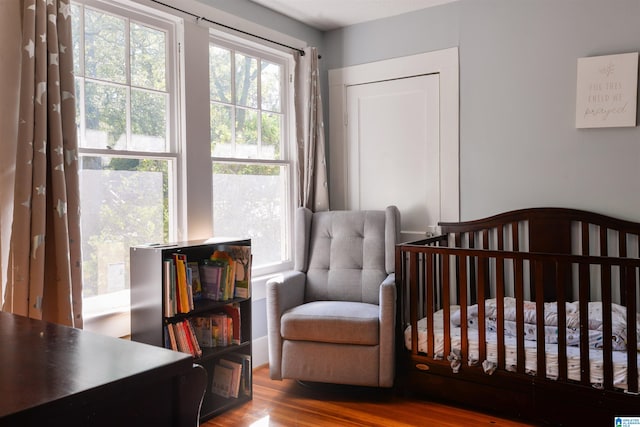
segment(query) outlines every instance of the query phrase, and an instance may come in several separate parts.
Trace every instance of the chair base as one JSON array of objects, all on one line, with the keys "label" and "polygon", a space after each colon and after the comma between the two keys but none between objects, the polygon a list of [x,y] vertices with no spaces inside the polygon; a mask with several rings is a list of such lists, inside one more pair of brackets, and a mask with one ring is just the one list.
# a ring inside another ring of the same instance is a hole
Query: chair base
[{"label": "chair base", "polygon": [[295,380],[298,385],[306,392],[311,393],[317,398],[327,397],[352,400],[378,401],[385,401],[391,398],[395,395],[393,388],[378,387],[372,386],[362,386],[343,384],[317,382],[300,380]]}]

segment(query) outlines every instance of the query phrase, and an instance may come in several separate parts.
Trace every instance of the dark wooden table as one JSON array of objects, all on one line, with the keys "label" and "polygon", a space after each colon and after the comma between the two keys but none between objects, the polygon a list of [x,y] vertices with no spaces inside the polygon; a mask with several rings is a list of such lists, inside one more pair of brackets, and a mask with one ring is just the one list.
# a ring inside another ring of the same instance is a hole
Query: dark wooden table
[{"label": "dark wooden table", "polygon": [[0,426],[37,426],[54,425],[77,426],[196,426],[202,395],[206,386],[206,374],[202,368],[192,364],[192,356],[148,345],[100,335],[72,328],[0,312]]}]

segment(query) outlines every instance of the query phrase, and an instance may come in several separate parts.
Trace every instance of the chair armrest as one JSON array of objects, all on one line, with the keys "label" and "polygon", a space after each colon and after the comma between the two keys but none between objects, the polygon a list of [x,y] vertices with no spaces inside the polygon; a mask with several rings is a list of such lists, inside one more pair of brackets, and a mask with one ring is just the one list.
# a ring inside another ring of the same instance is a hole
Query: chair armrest
[{"label": "chair armrest", "polygon": [[380,362],[379,385],[382,387],[392,387],[395,375],[395,334],[396,312],[396,298],[397,292],[395,282],[395,274],[391,273],[383,282],[380,287],[379,301],[380,317],[379,329],[380,357]]},{"label": "chair armrest", "polygon": [[306,275],[299,271],[288,271],[268,280],[266,284],[268,307],[276,309],[279,318],[284,311],[304,303],[304,293],[305,289]]},{"label": "chair armrest", "polygon": [[282,350],[281,317],[286,310],[304,303],[304,293],[305,289],[306,275],[302,272],[293,270],[285,272],[267,281],[266,286],[266,301],[268,342],[270,375],[271,379],[282,379]]},{"label": "chair armrest", "polygon": [[395,273],[390,273],[382,283],[379,289],[380,320],[386,319],[387,316],[392,315],[395,320],[396,300],[396,295],[397,293],[395,281]]}]

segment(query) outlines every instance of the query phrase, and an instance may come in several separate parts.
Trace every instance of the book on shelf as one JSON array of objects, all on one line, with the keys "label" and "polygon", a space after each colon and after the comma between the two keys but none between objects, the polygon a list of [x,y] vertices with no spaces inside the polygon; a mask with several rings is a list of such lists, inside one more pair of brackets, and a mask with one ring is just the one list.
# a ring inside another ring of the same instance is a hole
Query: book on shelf
[{"label": "book on shelf", "polygon": [[178,305],[178,313],[187,313],[193,309],[193,297],[190,288],[192,287],[188,285],[187,276],[187,259],[185,254],[176,253],[172,255],[175,262],[176,274],[176,287],[178,298],[177,297]]},{"label": "book on shelf", "polygon": [[228,304],[223,307],[223,308],[228,317],[232,318],[231,326],[231,330],[229,334],[231,338],[231,344],[235,344],[239,345],[242,341],[241,332],[241,326],[240,305],[236,303]]},{"label": "book on shelf", "polygon": [[225,313],[218,313],[210,315],[214,325],[214,335],[216,342],[216,346],[222,347],[230,345],[232,342],[231,338],[233,327],[232,319]]},{"label": "book on shelf", "polygon": [[202,276],[203,272],[197,261],[187,261],[186,254],[176,253],[163,261],[164,310],[162,314],[166,317],[172,317],[178,314],[191,312],[195,307],[193,302],[203,297],[203,280]]},{"label": "book on shelf", "polygon": [[224,358],[241,365],[241,374],[239,388],[239,395],[250,396],[252,387],[252,374],[251,355],[246,354],[242,353],[232,353],[224,356]]},{"label": "book on shelf", "polygon": [[212,387],[215,393],[225,397],[234,398],[251,395],[251,383],[252,379],[251,366],[251,356],[239,353],[231,353],[218,360],[214,368]]},{"label": "book on shelf", "polygon": [[216,394],[226,398],[230,397],[230,393],[232,380],[233,376],[233,369],[222,365],[218,363],[215,365],[214,370],[212,381],[212,392]]},{"label": "book on shelf", "polygon": [[171,349],[185,353],[190,354],[194,357],[198,357],[202,356],[202,350],[195,333],[189,320],[184,320],[174,323],[167,323],[167,333],[169,337],[169,344]]},{"label": "book on shelf", "polygon": [[173,281],[172,280],[174,268],[173,260],[169,259],[165,259],[163,262],[163,281],[164,293],[163,291],[164,299],[163,303],[164,305],[163,314],[166,318],[175,315],[175,309],[174,302],[175,298]]},{"label": "book on shelf", "polygon": [[185,333],[187,336],[190,349],[191,353],[194,357],[202,357],[202,351],[191,324],[187,319],[179,323],[185,331]]},{"label": "book on shelf", "polygon": [[[214,265],[219,266],[221,270],[218,275],[218,269],[210,268],[208,284],[203,283],[203,287],[209,287],[210,289],[206,294],[206,298],[210,299],[226,301],[234,298],[250,298],[251,265],[252,261],[251,247],[243,245],[221,245],[210,257],[203,265]],[[201,267],[201,275],[204,274]]]},{"label": "book on shelf", "polygon": [[217,301],[222,300],[221,289],[221,285],[226,276],[226,270],[225,265],[222,261],[208,260],[204,260],[203,264],[200,267],[200,272],[202,287],[202,297],[206,299]]},{"label": "book on shelf", "polygon": [[199,265],[197,261],[191,261],[187,263],[187,270],[190,277],[189,283],[191,284],[193,302],[201,299],[202,295],[202,286]]},{"label": "book on shelf", "polygon": [[250,298],[250,293],[251,271],[252,262],[251,247],[244,245],[221,245],[219,249],[228,253],[230,258],[233,260],[233,284],[231,297],[240,298]]},{"label": "book on shelf", "polygon": [[220,359],[218,363],[221,365],[232,369],[232,377],[229,386],[229,397],[237,398],[239,395],[242,376],[242,363],[226,359]]},{"label": "book on shelf", "polygon": [[219,300],[225,301],[233,298],[235,281],[235,261],[227,251],[223,250],[217,250],[211,255],[210,260],[218,262],[223,266],[224,278],[221,280],[220,285]]},{"label": "book on shelf", "polygon": [[191,325],[200,347],[204,348],[221,347],[232,345],[238,345],[242,343],[241,320],[241,313],[239,304],[238,303],[228,304],[219,309],[223,311],[195,317],[191,319]]},{"label": "book on shelf", "polygon": [[252,386],[252,366],[251,355],[243,354],[236,354],[236,356],[240,358],[242,362],[243,366],[243,372],[242,393],[247,396],[251,396]]},{"label": "book on shelf", "polygon": [[201,348],[212,348],[217,346],[216,337],[217,333],[215,329],[217,328],[210,316],[199,316],[192,319],[191,320],[194,331],[199,344]]},{"label": "book on shelf", "polygon": [[166,348],[169,348],[175,351],[178,351],[178,348],[175,333],[173,326],[174,325],[168,324],[165,325],[166,335],[169,341],[165,345]]}]

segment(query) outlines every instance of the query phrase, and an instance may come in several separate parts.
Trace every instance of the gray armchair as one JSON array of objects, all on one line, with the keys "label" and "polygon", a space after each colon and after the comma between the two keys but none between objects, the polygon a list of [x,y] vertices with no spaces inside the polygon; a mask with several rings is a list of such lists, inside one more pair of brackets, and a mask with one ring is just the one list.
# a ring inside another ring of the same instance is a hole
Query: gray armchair
[{"label": "gray armchair", "polygon": [[395,245],[399,235],[400,213],[394,205],[383,211],[330,211],[313,213],[305,208],[298,208],[295,215],[295,268],[267,282],[267,319],[270,375],[272,379],[290,378],[306,381],[381,387],[393,386],[395,370],[394,349],[395,341],[396,293],[394,274],[395,262]]}]

